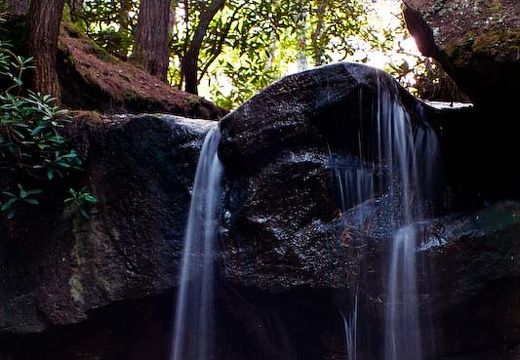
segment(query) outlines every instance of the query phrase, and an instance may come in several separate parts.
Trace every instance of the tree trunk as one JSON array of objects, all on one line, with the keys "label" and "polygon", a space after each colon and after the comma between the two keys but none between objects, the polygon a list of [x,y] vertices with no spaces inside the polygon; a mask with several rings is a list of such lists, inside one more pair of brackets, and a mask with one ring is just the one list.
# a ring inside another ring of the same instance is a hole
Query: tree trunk
[{"label": "tree trunk", "polygon": [[77,12],[81,10],[83,6],[83,0],[69,0],[69,5],[71,12]]},{"label": "tree trunk", "polygon": [[37,1],[32,1],[29,11],[29,52],[34,58],[35,69],[33,75],[33,80],[32,84],[34,90],[43,94],[48,94],[54,97],[59,104],[60,100],[60,88],[58,80],[56,65],[56,55],[60,24],[62,16],[64,4],[64,0],[39,0]]},{"label": "tree trunk", "polygon": [[169,62],[169,38],[170,10],[171,0],[142,0],[139,9],[138,20],[135,39],[135,48],[132,57],[133,62],[141,66],[149,73],[162,81],[166,82]]},{"label": "tree trunk", "polygon": [[298,17],[297,26],[297,30],[296,30],[298,42],[297,55],[297,71],[303,71],[309,69],[307,58],[307,50],[306,52],[307,45],[306,41],[307,41],[306,37],[307,29],[308,13],[306,9],[302,7],[301,12]]},{"label": "tree trunk", "polygon": [[68,0],[68,4],[70,9],[70,13],[73,19],[79,14],[80,14],[83,7],[83,0]]},{"label": "tree trunk", "polygon": [[7,1],[8,7],[8,11],[9,15],[14,16],[24,16],[28,13],[31,0],[9,0]]},{"label": "tree trunk", "polygon": [[185,91],[194,94],[198,94],[198,60],[200,51],[204,37],[211,21],[215,16],[225,5],[225,0],[213,0],[206,10],[202,15],[195,31],[188,50],[184,56],[181,67],[181,76],[185,82]]}]

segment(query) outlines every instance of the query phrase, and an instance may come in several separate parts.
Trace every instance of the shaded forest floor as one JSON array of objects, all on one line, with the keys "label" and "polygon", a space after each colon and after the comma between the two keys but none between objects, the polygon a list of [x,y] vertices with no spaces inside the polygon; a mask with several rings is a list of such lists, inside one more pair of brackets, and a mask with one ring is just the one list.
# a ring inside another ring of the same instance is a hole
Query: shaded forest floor
[{"label": "shaded forest floor", "polygon": [[[79,110],[96,111],[107,114],[122,113],[167,113],[186,117],[218,120],[229,112],[219,107],[210,101],[202,97],[187,93],[159,80],[140,68],[127,61],[122,60],[110,54],[87,37],[70,22],[62,21],[58,45],[57,68],[61,91],[61,105],[72,110]],[[26,34],[27,28],[25,18],[21,17],[10,18],[3,26],[2,37],[14,45],[14,51],[23,56],[27,56],[26,41]]]},{"label": "shaded forest floor", "polygon": [[88,110],[97,110],[107,113],[114,113],[127,112],[131,113],[154,112],[164,112],[183,116],[210,119],[218,119],[225,115],[227,111],[217,106],[204,98],[181,91],[157,79],[129,62],[123,61],[111,55],[76,30],[74,26],[64,23],[62,27],[59,40],[58,70],[62,92],[62,103],[70,108]]}]

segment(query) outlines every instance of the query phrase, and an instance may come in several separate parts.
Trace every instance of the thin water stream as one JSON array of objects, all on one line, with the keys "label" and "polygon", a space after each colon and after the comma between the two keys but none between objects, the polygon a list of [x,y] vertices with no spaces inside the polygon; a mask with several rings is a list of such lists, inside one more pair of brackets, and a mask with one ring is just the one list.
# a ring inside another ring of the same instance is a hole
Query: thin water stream
[{"label": "thin water stream", "polygon": [[171,360],[208,360],[212,357],[215,321],[214,320],[214,295],[215,291],[214,256],[215,237],[219,228],[218,209],[220,198],[220,185],[223,169],[217,154],[217,150],[220,139],[220,131],[217,123],[206,135],[200,154],[196,172],[185,235],[177,301],[173,336],[172,343]]},{"label": "thin water stream", "polygon": [[[371,214],[365,214],[363,203],[368,200],[379,199],[379,206],[387,207],[381,211],[385,218],[379,220],[380,233],[388,234],[390,253],[384,258],[389,260],[376,266],[383,268],[387,267],[385,282],[387,286],[385,320],[379,332],[384,335],[381,358],[387,360],[422,359],[421,332],[418,299],[416,250],[422,240],[416,224],[420,223],[427,212],[423,205],[424,201],[434,192],[430,185],[435,173],[439,155],[436,134],[426,123],[414,124],[402,105],[392,97],[390,92],[379,88],[379,95],[374,105],[375,110],[372,119],[361,119],[357,145],[358,149],[369,148],[378,156],[373,160],[363,159],[363,154],[347,157],[347,161],[330,158],[342,212],[345,213],[357,206],[356,217],[350,220],[361,234],[366,232],[364,221]],[[358,284],[351,289],[348,302],[345,306],[351,309],[349,314],[341,313],[345,328],[347,360],[356,359],[360,341],[359,326],[368,326],[364,320],[359,318],[360,308],[364,305],[359,303],[359,292],[362,284]],[[361,135],[361,123],[375,121],[375,143],[366,146]],[[358,266],[358,281],[365,281],[363,259]],[[365,309],[361,313],[367,314],[370,309]],[[367,211],[372,211],[373,207],[366,207]],[[363,335],[369,333],[364,328]]]}]

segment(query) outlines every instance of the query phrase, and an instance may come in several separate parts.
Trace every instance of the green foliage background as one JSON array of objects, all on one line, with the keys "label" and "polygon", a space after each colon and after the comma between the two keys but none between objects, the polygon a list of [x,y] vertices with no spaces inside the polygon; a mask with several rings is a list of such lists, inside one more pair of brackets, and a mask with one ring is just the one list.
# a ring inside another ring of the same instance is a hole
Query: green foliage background
[{"label": "green foliage background", "polygon": [[[377,3],[371,0],[291,0],[228,0],[212,20],[203,42],[198,58],[198,70],[199,92],[220,106],[230,110],[241,104],[256,92],[291,71],[290,66],[305,61],[307,68],[344,60],[368,62],[372,51],[406,54],[400,42],[408,35],[401,13],[389,14],[395,21],[383,23],[376,16],[378,7],[394,0],[384,0]],[[130,0],[85,0],[82,8],[72,14],[75,21],[84,29],[86,33],[109,52],[126,60],[132,52],[133,34],[138,18],[139,2]],[[180,70],[198,22],[210,5],[211,1],[184,1],[172,1],[172,18],[170,42],[170,62],[169,83],[182,89],[183,82]],[[425,66],[423,58],[411,56],[402,57],[384,68],[413,93],[418,93],[414,78],[424,83],[440,75],[434,65]]]}]

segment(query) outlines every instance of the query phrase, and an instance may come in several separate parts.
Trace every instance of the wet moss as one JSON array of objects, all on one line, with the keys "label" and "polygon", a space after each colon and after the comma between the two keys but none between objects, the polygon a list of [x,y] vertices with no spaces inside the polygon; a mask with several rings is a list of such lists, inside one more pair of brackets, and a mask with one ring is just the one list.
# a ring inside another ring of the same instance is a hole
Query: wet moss
[{"label": "wet moss", "polygon": [[497,29],[499,30],[488,31],[476,36],[472,48],[475,53],[487,53],[493,56],[508,57],[515,53],[515,60],[518,60],[518,53],[520,50],[520,30],[518,29],[511,30],[503,29]]},{"label": "wet moss", "polygon": [[99,59],[107,63],[116,64],[120,61],[116,57],[112,55],[108,52],[108,51],[103,48],[92,42],[92,43],[89,49],[89,52],[94,55]]},{"label": "wet moss", "polygon": [[502,29],[495,29],[479,33],[468,31],[465,36],[457,40],[452,41],[446,44],[445,48],[445,52],[449,57],[453,58],[456,65],[461,67],[466,66],[470,66],[469,61],[475,60],[475,56],[485,56],[491,58],[496,61],[516,61],[520,60],[520,29],[509,30],[501,28]]}]

